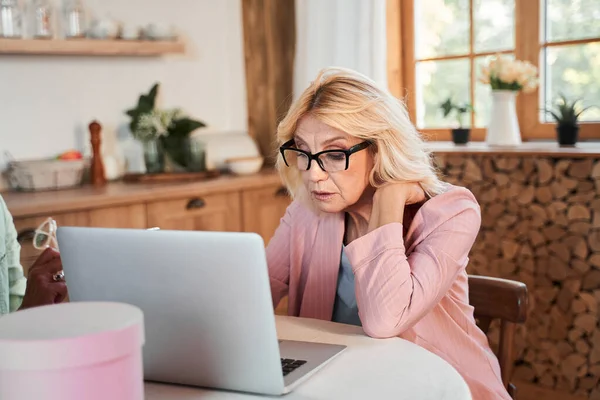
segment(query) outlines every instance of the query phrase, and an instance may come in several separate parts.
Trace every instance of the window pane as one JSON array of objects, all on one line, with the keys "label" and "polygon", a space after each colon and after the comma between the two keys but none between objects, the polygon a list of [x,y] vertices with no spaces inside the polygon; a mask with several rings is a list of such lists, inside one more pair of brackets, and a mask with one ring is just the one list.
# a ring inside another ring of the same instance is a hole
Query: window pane
[{"label": "window pane", "polygon": [[[583,45],[562,46],[550,47],[546,49],[545,94],[544,105],[550,106],[562,92],[570,101],[582,97],[582,105],[587,106],[591,105],[600,106],[600,41]],[[600,121],[600,109],[595,107],[581,115],[581,121]],[[543,116],[545,121],[552,122],[548,116]]]},{"label": "window pane", "polygon": [[[456,120],[452,115],[444,119],[440,106],[450,95],[455,102],[465,103],[470,101],[470,67],[469,58],[449,60],[421,62],[417,63],[416,72],[416,78],[417,90],[416,97],[417,127],[424,128],[456,127]],[[464,114],[463,126],[470,127],[470,114]]]},{"label": "window pane", "polygon": [[515,47],[514,30],[515,0],[474,0],[474,40],[475,52],[488,52],[506,50],[511,50]]},{"label": "window pane", "polygon": [[468,54],[469,50],[469,0],[423,0],[415,2],[415,51],[417,59],[428,58],[447,55]]},{"label": "window pane", "polygon": [[571,40],[594,37],[600,37],[600,0],[546,0],[546,41],[550,42],[554,41]]},{"label": "window pane", "polygon": [[[491,88],[489,84],[483,84],[478,80],[481,69],[481,67],[488,64],[492,56],[475,57],[475,66],[474,64],[476,78],[475,89],[475,100],[474,104],[475,114],[475,127],[487,127],[489,120],[491,105]],[[514,54],[504,54],[506,58],[514,59]]]}]

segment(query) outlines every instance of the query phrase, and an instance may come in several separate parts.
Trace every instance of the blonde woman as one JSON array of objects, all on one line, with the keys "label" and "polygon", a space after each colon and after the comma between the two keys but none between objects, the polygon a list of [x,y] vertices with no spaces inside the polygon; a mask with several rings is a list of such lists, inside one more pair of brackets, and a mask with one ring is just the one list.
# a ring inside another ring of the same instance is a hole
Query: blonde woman
[{"label": "blonde woman", "polygon": [[510,399],[501,381],[499,364],[489,347],[486,336],[475,324],[472,307],[468,304],[468,282],[465,270],[470,250],[480,228],[480,210],[476,199],[467,189],[446,184],[439,180],[420,136],[410,121],[404,105],[369,79],[353,71],[336,68],[324,69],[293,105],[278,128],[277,139],[281,146],[277,166],[294,199],[267,248],[268,263],[273,301],[276,306],[284,295],[289,295],[289,315],[361,325],[367,335],[377,338],[399,336],[415,343],[442,357],[456,368],[469,385],[474,399]]}]

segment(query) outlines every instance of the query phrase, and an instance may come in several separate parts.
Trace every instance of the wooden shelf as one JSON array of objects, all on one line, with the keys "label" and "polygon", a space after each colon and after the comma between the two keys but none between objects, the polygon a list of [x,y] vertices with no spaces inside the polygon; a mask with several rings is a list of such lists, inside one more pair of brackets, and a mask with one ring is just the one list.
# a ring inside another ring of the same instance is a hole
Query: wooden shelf
[{"label": "wooden shelf", "polygon": [[473,155],[480,155],[525,156],[555,157],[574,158],[600,158],[600,142],[580,142],[571,147],[561,147],[555,142],[525,142],[518,146],[511,147],[495,146],[490,146],[483,142],[470,142],[465,145],[455,145],[454,143],[445,141],[431,141],[426,144],[427,149],[435,154],[443,154],[450,155],[457,154],[464,155],[468,154]]},{"label": "wooden shelf", "polygon": [[63,40],[27,39],[0,39],[0,55],[4,54],[23,55],[65,55],[88,56],[154,56],[166,54],[180,54],[184,53],[185,47],[183,43],[179,41],[140,41],[118,40],[75,39]]}]

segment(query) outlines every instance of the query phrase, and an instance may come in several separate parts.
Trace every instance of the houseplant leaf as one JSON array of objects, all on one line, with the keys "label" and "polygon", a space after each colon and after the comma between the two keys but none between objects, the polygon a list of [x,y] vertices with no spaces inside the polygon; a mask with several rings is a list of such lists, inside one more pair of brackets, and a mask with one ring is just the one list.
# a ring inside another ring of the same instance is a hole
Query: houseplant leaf
[{"label": "houseplant leaf", "polygon": [[187,168],[188,164],[187,153],[189,151],[189,137],[192,132],[198,128],[206,126],[205,123],[189,118],[186,117],[173,120],[172,124],[168,129],[168,134],[161,138],[165,149],[172,161],[182,167]]},{"label": "houseplant leaf", "polygon": [[454,107],[452,103],[451,98],[448,98],[447,100],[442,103],[441,102],[440,108],[442,109],[443,113],[443,117],[447,117],[449,115],[453,108]]},{"label": "houseplant leaf", "polygon": [[132,119],[129,125],[131,132],[133,132],[136,130],[139,119],[141,115],[151,112],[154,108],[157,94],[158,93],[159,83],[155,83],[147,94],[143,94],[139,96],[138,101],[136,107],[126,111],[125,114],[131,117]]},{"label": "houseplant leaf", "polygon": [[169,136],[186,137],[192,132],[198,128],[206,126],[203,122],[195,120],[188,118],[181,118],[173,121],[172,125],[169,129]]}]

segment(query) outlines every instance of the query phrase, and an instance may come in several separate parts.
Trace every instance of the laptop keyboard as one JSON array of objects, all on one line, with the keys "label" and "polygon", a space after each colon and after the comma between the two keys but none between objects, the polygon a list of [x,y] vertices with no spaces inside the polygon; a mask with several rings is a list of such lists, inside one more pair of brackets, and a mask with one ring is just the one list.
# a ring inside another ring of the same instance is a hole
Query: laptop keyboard
[{"label": "laptop keyboard", "polygon": [[282,357],[281,361],[283,373],[284,377],[299,367],[307,363],[306,362],[305,360],[283,359]]}]

